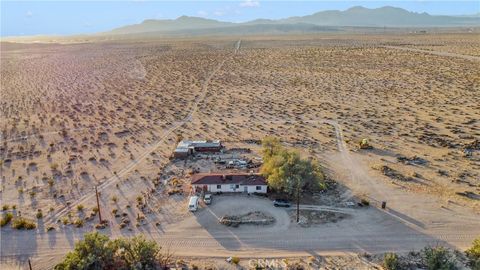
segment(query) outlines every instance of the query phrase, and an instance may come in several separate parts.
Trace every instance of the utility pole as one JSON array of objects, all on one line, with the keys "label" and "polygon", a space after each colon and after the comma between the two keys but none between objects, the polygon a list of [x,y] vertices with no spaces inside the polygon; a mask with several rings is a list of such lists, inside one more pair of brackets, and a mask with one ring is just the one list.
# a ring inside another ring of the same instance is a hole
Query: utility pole
[{"label": "utility pole", "polygon": [[299,220],[299,206],[300,190],[300,183],[298,182],[300,182],[297,178],[297,187],[296,202],[297,206],[296,217],[296,221],[298,224]]},{"label": "utility pole", "polygon": [[29,270],[32,270],[31,262],[29,258],[28,260]]},{"label": "utility pole", "polygon": [[99,217],[99,222],[102,223],[101,211],[100,210],[99,197],[98,193],[97,186],[95,186],[95,190],[96,194],[97,205]]}]

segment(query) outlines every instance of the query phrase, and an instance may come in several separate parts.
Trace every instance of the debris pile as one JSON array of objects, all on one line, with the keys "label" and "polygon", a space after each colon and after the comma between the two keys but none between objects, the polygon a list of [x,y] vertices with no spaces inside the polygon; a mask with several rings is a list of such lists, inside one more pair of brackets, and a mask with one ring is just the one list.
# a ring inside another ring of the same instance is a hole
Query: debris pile
[{"label": "debris pile", "polygon": [[[342,213],[326,211],[310,210],[304,210],[303,208],[300,212],[299,222],[297,224],[302,227],[308,227],[312,226],[338,222],[348,217],[350,215]],[[289,213],[292,222],[296,222],[296,211],[294,210]]]},{"label": "debris pile", "polygon": [[226,215],[222,217],[219,221],[220,223],[224,225],[233,227],[237,227],[241,224],[265,225],[269,225],[275,222],[275,220],[273,217],[269,216],[264,213],[257,211],[253,211],[255,212],[249,212],[245,214],[241,215]]},{"label": "debris pile", "polygon": [[424,159],[417,156],[414,156],[410,158],[403,156],[398,156],[397,159],[397,161],[403,163],[407,165],[424,165],[428,163],[428,161]]}]

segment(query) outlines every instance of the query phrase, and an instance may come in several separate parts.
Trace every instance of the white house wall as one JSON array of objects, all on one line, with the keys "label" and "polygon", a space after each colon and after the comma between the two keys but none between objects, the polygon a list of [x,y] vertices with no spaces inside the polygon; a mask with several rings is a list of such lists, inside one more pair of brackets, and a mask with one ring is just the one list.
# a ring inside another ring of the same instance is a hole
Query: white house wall
[{"label": "white house wall", "polygon": [[[262,193],[267,193],[267,186],[265,185],[260,185],[261,189],[262,190],[256,190],[256,186],[251,185],[245,186],[240,185],[240,187],[236,189],[232,189],[230,184],[223,184],[219,186],[222,186],[218,189],[216,184],[211,184],[213,185],[207,185],[207,190],[210,192],[244,192],[244,188],[247,187],[247,192],[250,193],[255,193],[253,192]],[[204,186],[202,185],[194,185],[201,188]]]},{"label": "white house wall", "polygon": [[256,190],[256,187],[258,186],[250,186],[252,185],[246,187],[248,187],[248,193],[255,193],[253,192],[262,193],[267,193],[267,186],[265,185],[261,185],[261,190]]}]

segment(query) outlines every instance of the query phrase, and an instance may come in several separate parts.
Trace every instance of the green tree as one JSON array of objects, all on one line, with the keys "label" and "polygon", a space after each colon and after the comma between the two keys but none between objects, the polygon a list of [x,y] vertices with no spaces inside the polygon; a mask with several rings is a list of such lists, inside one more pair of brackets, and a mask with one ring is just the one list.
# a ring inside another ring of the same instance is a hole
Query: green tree
[{"label": "green tree", "polygon": [[111,240],[106,236],[96,232],[85,235],[85,239],[76,243],[73,251],[69,252],[61,263],[55,266],[55,270],[85,270],[95,269],[118,270],[144,270],[164,268],[171,262],[173,255],[169,250],[160,253],[161,249],[154,241],[148,241],[142,236],[131,238],[120,238],[115,240]]},{"label": "green tree", "polygon": [[298,153],[294,151],[290,151],[282,147],[279,143],[278,139],[268,137],[262,142],[263,148],[263,157],[264,163],[259,171],[265,176],[270,187],[278,191],[287,193],[290,196],[295,196],[297,192],[303,189],[307,189],[313,191],[325,188],[324,176],[320,166],[315,160],[309,159],[302,159]]},{"label": "green tree", "polygon": [[311,191],[315,191],[320,189],[325,188],[324,177],[323,173],[318,163],[311,159],[302,159],[297,151],[289,151],[281,146],[279,140],[271,137],[267,137],[262,141],[263,149],[263,157],[264,163],[261,168],[260,172],[266,177],[269,187],[281,192],[285,192],[291,197],[296,198],[297,206],[297,223],[299,220],[299,203],[301,191],[307,189]]},{"label": "green tree", "polygon": [[114,257],[115,253],[115,248],[109,240],[107,236],[95,232],[86,234],[84,239],[76,243],[74,250],[67,254],[63,262],[55,266],[55,270],[71,270],[82,269],[86,270],[107,269],[118,269],[114,267],[115,263]]},{"label": "green tree", "polygon": [[466,254],[470,260],[469,265],[473,268],[471,269],[480,270],[480,237],[476,239],[475,239],[471,248],[466,251]]},{"label": "green tree", "polygon": [[288,157],[288,152],[282,151],[281,153],[277,153],[274,155],[267,158],[264,157],[264,162],[261,168],[260,167],[260,172],[266,177],[269,187],[281,192],[285,191],[286,186],[286,180],[283,176],[281,170],[282,166],[285,164]]},{"label": "green tree", "polygon": [[435,247],[428,247],[424,248],[422,252],[424,265],[426,265],[428,270],[453,270],[458,269],[455,258],[447,248],[440,246]]},{"label": "green tree", "polygon": [[138,236],[131,239],[118,239],[114,241],[116,247],[118,251],[117,254],[125,263],[126,269],[136,269],[140,270],[155,269],[158,262],[158,257],[160,253],[160,248],[155,241],[148,241],[142,236]]},{"label": "green tree", "polygon": [[278,154],[283,150],[283,147],[282,147],[279,139],[275,137],[272,137],[268,136],[270,137],[265,137],[262,141],[262,148],[263,146],[262,152],[264,161],[267,161],[269,158]]}]

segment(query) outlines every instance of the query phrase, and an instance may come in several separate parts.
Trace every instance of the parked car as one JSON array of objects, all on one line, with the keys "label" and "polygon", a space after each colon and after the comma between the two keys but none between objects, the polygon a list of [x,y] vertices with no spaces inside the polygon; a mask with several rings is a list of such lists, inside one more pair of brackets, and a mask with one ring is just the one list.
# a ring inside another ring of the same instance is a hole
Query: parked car
[{"label": "parked car", "polygon": [[290,207],[291,205],[291,203],[287,200],[282,199],[278,199],[273,201],[275,207]]},{"label": "parked car", "polygon": [[212,200],[212,195],[210,194],[205,194],[204,199],[203,198],[204,203],[208,205],[211,204]]}]

